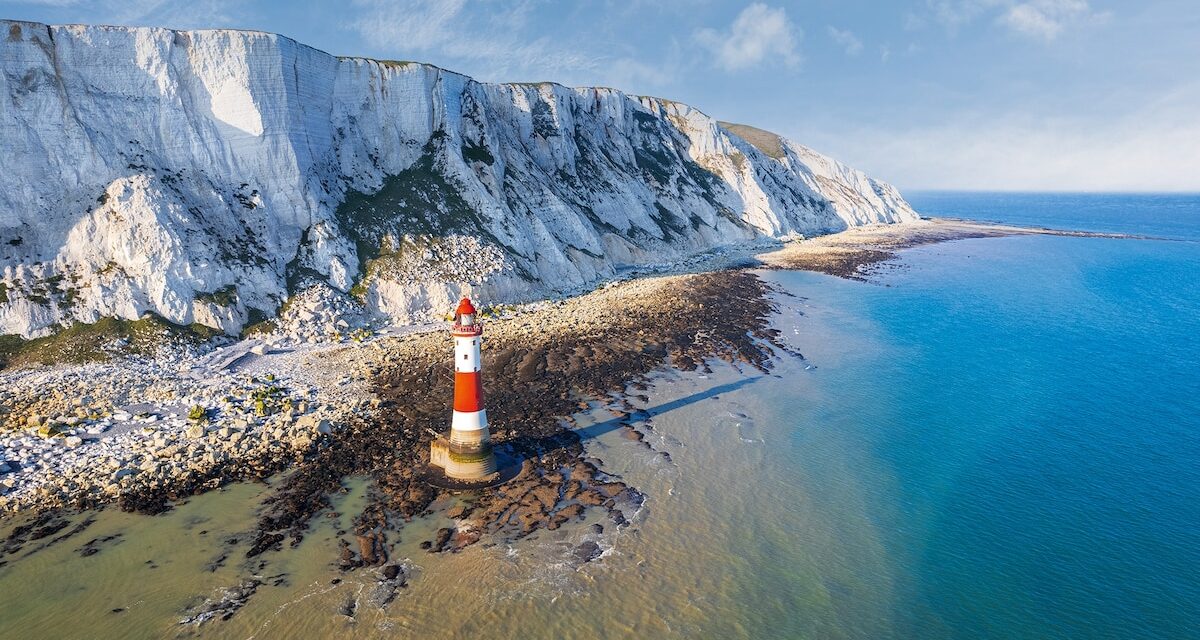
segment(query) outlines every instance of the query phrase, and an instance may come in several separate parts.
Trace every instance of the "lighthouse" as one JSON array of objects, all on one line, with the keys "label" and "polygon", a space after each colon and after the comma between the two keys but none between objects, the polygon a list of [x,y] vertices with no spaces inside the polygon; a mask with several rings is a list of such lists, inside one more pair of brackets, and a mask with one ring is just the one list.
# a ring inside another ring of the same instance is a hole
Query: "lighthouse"
[{"label": "lighthouse", "polygon": [[458,480],[483,480],[496,472],[495,456],[492,451],[486,413],[483,404],[483,397],[480,353],[483,328],[477,319],[477,311],[469,299],[464,297],[457,306],[451,331],[454,341],[454,399],[449,438],[439,437],[431,445],[431,464],[442,468],[447,477]]}]

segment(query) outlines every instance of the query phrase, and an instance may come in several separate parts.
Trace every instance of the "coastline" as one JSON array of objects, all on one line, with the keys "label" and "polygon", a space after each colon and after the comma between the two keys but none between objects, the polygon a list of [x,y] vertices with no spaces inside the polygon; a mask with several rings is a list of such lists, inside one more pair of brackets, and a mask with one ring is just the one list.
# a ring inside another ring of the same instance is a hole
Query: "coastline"
[{"label": "coastline", "polygon": [[[385,329],[358,342],[329,343],[278,351],[260,341],[245,341],[205,358],[232,364],[225,374],[201,381],[203,392],[231,379],[246,396],[226,403],[197,437],[176,413],[155,422],[163,427],[152,434],[128,429],[107,439],[124,444],[139,472],[112,480],[103,466],[90,487],[86,476],[28,471],[23,492],[5,497],[10,512],[0,520],[0,566],[20,562],[48,547],[64,550],[63,540],[93,538],[74,551],[85,557],[109,548],[101,510],[112,507],[144,514],[162,513],[207,492],[248,495],[249,527],[218,541],[206,570],[238,579],[186,609],[185,625],[234,616],[262,585],[279,586],[261,577],[286,564],[309,535],[321,541],[305,546],[305,558],[348,579],[375,581],[385,607],[415,575],[411,552],[454,554],[470,546],[529,549],[520,538],[572,535],[569,565],[581,567],[604,554],[601,537],[641,531],[645,497],[640,488],[611,469],[586,442],[605,433],[637,443],[647,457],[671,466],[671,454],[654,446],[659,440],[645,410],[648,388],[662,373],[691,371],[705,379],[719,360],[735,375],[770,371],[783,358],[804,360],[772,324],[778,308],[789,306],[759,269],[805,269],[854,280],[868,279],[873,268],[908,247],[965,238],[1048,233],[1040,230],[933,220],[902,228],[882,227],[795,241],[757,256],[720,256],[727,265],[717,270],[643,277],[612,283],[570,299],[538,303],[484,321],[485,396],[498,452],[521,462],[518,477],[489,491],[464,494],[429,484],[425,477],[431,431],[446,427],[451,387],[448,338],[441,324]],[[56,453],[110,455],[103,437],[68,448],[61,435],[36,439]],[[23,379],[97,371],[97,365],[15,373]],[[256,397],[291,409],[256,417],[245,401]],[[6,447],[16,438],[35,438],[30,427],[0,440]],[[195,366],[167,382],[195,381]],[[163,406],[181,399],[166,392]],[[695,260],[679,270],[701,270]]]},{"label": "coastline", "polygon": [[1024,227],[951,218],[924,218],[918,221],[899,225],[872,225],[850,229],[842,232],[788,243],[781,249],[757,255],[765,268],[776,269],[813,271],[850,279],[865,280],[872,266],[897,258],[897,253],[905,249],[955,240],[1038,235],[1123,239],[1143,239],[1143,237],[1124,234],[1062,230],[1039,227]]},{"label": "coastline", "polygon": [[[0,438],[0,450],[28,450],[50,463],[34,470],[10,470],[0,505],[8,513],[41,513],[40,521],[53,522],[55,509],[116,505],[125,510],[156,514],[172,502],[234,481],[262,479],[289,468],[294,470],[262,522],[259,548],[279,546],[285,529],[294,539],[301,536],[308,519],[328,503],[320,498],[348,473],[371,473],[379,484],[373,515],[359,521],[364,532],[379,527],[388,508],[407,519],[420,514],[436,494],[415,472],[427,450],[428,428],[441,429],[449,391],[442,326],[430,325],[381,331],[363,340],[282,351],[244,340],[232,366],[198,372],[157,364],[140,371],[122,363],[3,372],[10,418],[22,395],[44,403],[15,411],[39,411],[37,425],[26,424]],[[766,328],[771,306],[764,283],[744,267],[809,270],[852,279],[867,278],[870,268],[910,247],[959,239],[1037,234],[1124,237],[934,219],[907,224],[871,226],[788,243],[775,250],[721,260],[737,267],[699,273],[653,276],[613,283],[572,299],[539,303],[488,321],[485,355],[489,414],[497,424],[497,442],[523,456],[553,441],[570,452],[555,459],[563,464],[579,462],[578,443],[564,442],[567,416],[586,399],[604,397],[664,364],[690,371],[712,356],[765,369],[778,346]],[[523,468],[519,501],[546,482],[556,490],[570,481],[555,477],[547,460]],[[186,407],[201,398],[216,407],[201,425],[185,420]],[[540,513],[526,515],[527,522],[550,522],[563,505],[543,499]],[[581,486],[603,483],[601,470],[585,463],[578,473]],[[135,396],[145,403],[145,416],[132,415],[119,404]],[[478,534],[507,529],[492,516]],[[63,431],[37,435],[48,424],[62,425]],[[271,405],[265,416],[255,409],[259,399]],[[72,407],[77,399],[106,407]],[[626,490],[613,487],[601,505]],[[39,392],[47,387],[70,390],[48,395]],[[704,269],[693,261],[685,269]],[[114,418],[129,418],[114,428]]]}]

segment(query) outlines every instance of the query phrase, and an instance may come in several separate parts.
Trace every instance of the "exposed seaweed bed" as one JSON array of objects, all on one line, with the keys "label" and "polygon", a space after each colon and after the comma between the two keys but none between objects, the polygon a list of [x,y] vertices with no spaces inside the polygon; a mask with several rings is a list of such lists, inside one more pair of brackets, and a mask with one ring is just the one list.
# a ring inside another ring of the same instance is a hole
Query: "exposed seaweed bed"
[{"label": "exposed seaweed bed", "polygon": [[[511,459],[522,460],[519,476],[501,486],[477,492],[451,515],[458,522],[456,529],[442,529],[420,545],[432,552],[454,552],[474,543],[496,544],[583,519],[589,510],[602,510],[613,527],[627,526],[626,513],[643,501],[638,490],[604,473],[602,461],[588,458],[580,438],[571,428],[571,415],[600,401],[632,435],[635,416],[620,394],[642,386],[643,377],[666,364],[685,370],[706,369],[711,358],[765,371],[776,353],[786,351],[768,324],[773,309],[765,282],[745,270],[650,278],[623,283],[507,320],[485,324],[483,360],[485,397],[495,445]],[[343,571],[375,565],[403,586],[404,574],[389,556],[407,521],[430,513],[430,505],[447,491],[425,480],[431,429],[443,430],[449,414],[453,382],[448,334],[436,332],[389,340],[380,350],[380,371],[371,384],[376,406],[369,416],[352,419],[299,462],[292,456],[229,465],[219,476],[191,478],[169,492],[123,495],[121,509],[155,514],[169,508],[170,501],[238,479],[265,478],[292,464],[263,505],[252,540],[229,540],[226,557],[242,555],[251,574],[265,573],[270,553],[300,542],[316,516],[333,516],[332,499],[352,476],[371,479],[366,507],[355,518],[332,562]],[[68,512],[56,510],[42,513],[10,531],[0,547],[0,565],[84,532],[91,519],[75,522]],[[203,620],[234,615],[259,585],[232,590],[244,595],[201,615]],[[582,562],[595,556],[586,549],[580,549]]]},{"label": "exposed seaweed bed", "polygon": [[[569,416],[589,401],[604,398],[669,361],[676,367],[692,371],[711,356],[760,368],[768,368],[776,333],[768,326],[771,309],[764,283],[751,272],[728,271],[639,281],[595,293],[511,321],[486,325],[483,367],[487,409],[496,447],[525,462],[517,479],[482,493],[460,517],[463,524],[455,531],[444,530],[428,546],[433,550],[458,549],[488,536],[513,539],[581,517],[587,507],[603,508],[618,527],[625,522],[621,507],[640,503],[638,491],[606,476],[595,461],[587,460],[578,436],[569,427]],[[311,517],[329,506],[328,497],[347,475],[368,475],[374,479],[367,508],[354,520],[360,548],[343,550],[342,567],[381,564],[387,559],[386,534],[426,511],[442,490],[424,480],[431,429],[444,427],[454,383],[444,335],[432,335],[403,342],[389,354],[390,368],[376,380],[374,391],[383,401],[376,420],[359,422],[290,475],[261,518],[252,554],[282,543],[285,536],[296,542],[302,537]]]},{"label": "exposed seaweed bed", "polygon": [[[666,365],[682,370],[706,369],[714,357],[737,366],[768,370],[775,356],[802,357],[783,346],[770,324],[773,308],[769,286],[750,270],[728,270],[706,273],[648,278],[618,284],[485,325],[483,359],[485,402],[496,448],[520,464],[520,475],[501,486],[476,492],[450,514],[457,527],[441,529],[420,545],[432,552],[453,552],[475,543],[498,544],[583,519],[589,510],[601,510],[614,527],[627,526],[626,512],[644,499],[636,489],[605,473],[603,462],[588,457],[578,434],[571,429],[571,415],[598,402],[607,405],[631,438],[642,440],[632,425],[640,421],[621,394],[644,387],[647,375]],[[244,554],[253,573],[264,572],[269,554],[299,543],[317,515],[334,516],[331,496],[343,491],[349,477],[369,478],[367,501],[331,561],[343,571],[375,565],[389,581],[404,587],[405,575],[389,554],[409,521],[431,513],[430,506],[449,491],[430,484],[425,477],[432,430],[443,431],[450,413],[453,379],[449,335],[436,331],[380,340],[367,358],[358,347],[353,364],[373,374],[370,384],[372,410],[352,414],[345,426],[322,439],[307,453],[232,462],[214,474],[189,478],[167,491],[123,495],[121,509],[154,514],[170,507],[170,502],[235,480],[264,479],[290,467],[263,505],[250,543],[230,541],[227,555]],[[903,248],[953,239],[1053,232],[945,221],[925,222],[900,227],[870,228],[798,242],[759,257],[766,268],[805,269],[856,279]],[[0,565],[84,532],[93,520],[52,509],[14,527],[0,544]],[[232,616],[263,582],[248,578],[232,601],[200,616]],[[347,363],[326,355],[312,364],[338,371]],[[105,541],[92,540],[81,548],[95,553]]]}]

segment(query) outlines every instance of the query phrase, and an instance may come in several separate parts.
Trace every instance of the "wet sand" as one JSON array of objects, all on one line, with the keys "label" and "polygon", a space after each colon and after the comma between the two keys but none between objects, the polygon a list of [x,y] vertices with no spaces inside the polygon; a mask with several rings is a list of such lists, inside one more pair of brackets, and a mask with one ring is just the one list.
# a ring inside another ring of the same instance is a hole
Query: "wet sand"
[{"label": "wet sand", "polygon": [[814,271],[856,280],[866,280],[872,267],[896,258],[898,252],[904,249],[954,240],[1029,235],[1048,235],[1082,237],[1128,238],[1133,237],[1128,235],[1022,227],[946,218],[932,218],[901,225],[873,225],[789,243],[779,250],[757,255],[764,267],[774,269]]}]

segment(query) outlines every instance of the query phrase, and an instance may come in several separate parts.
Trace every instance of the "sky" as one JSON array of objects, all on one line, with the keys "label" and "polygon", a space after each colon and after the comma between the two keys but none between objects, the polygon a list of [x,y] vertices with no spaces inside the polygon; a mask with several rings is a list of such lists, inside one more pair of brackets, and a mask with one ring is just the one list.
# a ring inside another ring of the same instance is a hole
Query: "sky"
[{"label": "sky", "polygon": [[573,86],[603,86],[685,102],[714,117],[771,130],[907,189],[1098,191],[1200,191],[1200,0],[927,0],[693,1],[415,0],[146,0],[0,0],[0,17],[44,22],[146,25],[182,28],[247,28],[279,33],[334,54],[429,62],[486,81],[554,81]]}]

